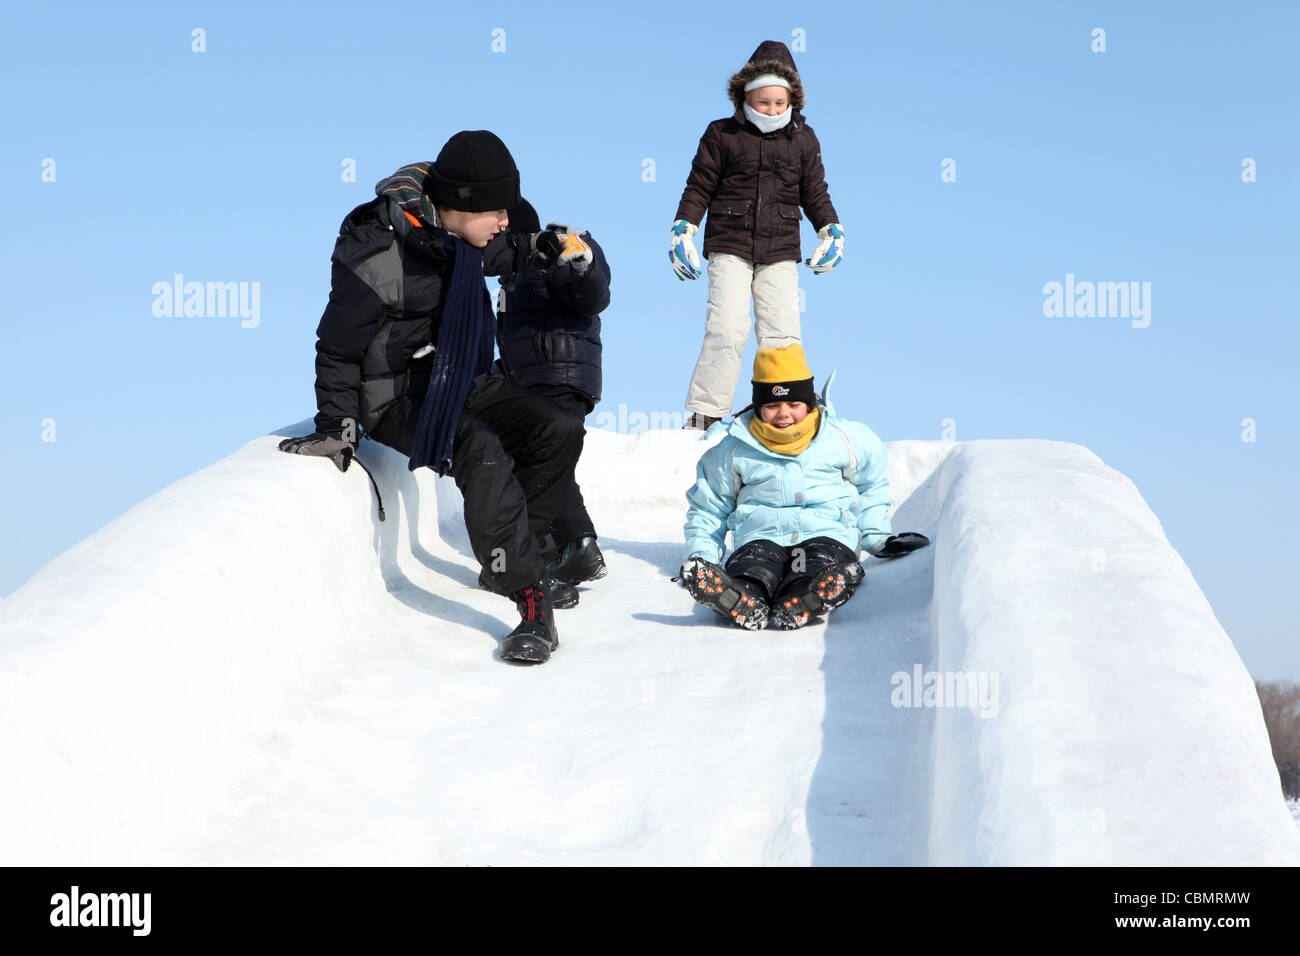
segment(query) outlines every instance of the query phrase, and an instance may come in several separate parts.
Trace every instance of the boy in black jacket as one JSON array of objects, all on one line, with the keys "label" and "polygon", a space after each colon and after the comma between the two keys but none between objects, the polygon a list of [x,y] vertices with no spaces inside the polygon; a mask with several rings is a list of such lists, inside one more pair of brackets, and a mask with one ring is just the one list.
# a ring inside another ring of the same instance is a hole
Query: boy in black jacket
[{"label": "boy in black jacket", "polygon": [[359,431],[410,456],[410,469],[422,466],[453,476],[464,498],[466,524],[475,555],[493,577],[494,589],[513,597],[522,621],[501,644],[503,659],[532,663],[546,661],[559,642],[552,611],[560,588],[547,578],[537,542],[552,523],[571,480],[582,437],[581,424],[557,412],[554,404],[519,387],[492,369],[493,314],[484,275],[512,275],[535,251],[533,235],[507,233],[508,211],[520,201],[518,170],[506,146],[490,131],[459,132],[445,144],[436,161],[407,165],[376,185],[377,198],[354,209],[342,224],[332,259],[332,289],[317,331],[315,434],[280,442],[285,452],[329,457],[344,471],[355,453]]},{"label": "boy in black jacket", "polygon": [[[502,276],[497,303],[497,337],[501,364],[511,381],[552,400],[579,424],[600,401],[602,386],[600,314],[609,304],[610,271],[602,249],[588,233],[552,222],[542,232],[536,211],[525,199],[509,213],[511,231],[540,236],[536,243],[545,256],[533,258],[515,277]],[[548,570],[554,579],[573,585],[606,576],[606,566],[596,541],[597,535],[576,480],[570,480],[562,496],[562,502],[549,531],[554,543],[554,562]],[[570,254],[567,261],[557,261],[566,249]]]}]

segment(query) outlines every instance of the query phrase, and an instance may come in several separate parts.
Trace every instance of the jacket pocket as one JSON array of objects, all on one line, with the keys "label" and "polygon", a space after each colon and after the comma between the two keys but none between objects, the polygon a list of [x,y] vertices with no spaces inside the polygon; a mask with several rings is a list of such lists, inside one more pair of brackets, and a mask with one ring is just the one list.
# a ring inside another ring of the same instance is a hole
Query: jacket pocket
[{"label": "jacket pocket", "polygon": [[799,221],[803,219],[802,213],[797,205],[785,204],[778,204],[778,213],[781,218]]},{"label": "jacket pocket", "polygon": [[715,200],[709,207],[708,211],[710,218],[715,216],[722,217],[748,217],[751,200]]}]

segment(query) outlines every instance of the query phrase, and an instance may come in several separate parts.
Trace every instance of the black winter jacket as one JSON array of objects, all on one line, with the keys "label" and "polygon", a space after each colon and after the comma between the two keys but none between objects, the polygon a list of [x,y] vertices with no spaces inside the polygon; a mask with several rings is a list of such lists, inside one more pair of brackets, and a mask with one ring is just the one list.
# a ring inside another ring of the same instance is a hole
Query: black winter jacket
[{"label": "black winter jacket", "polygon": [[[453,264],[450,234],[438,227],[413,224],[397,203],[383,196],[356,207],[343,221],[332,258],[332,285],[328,303],[317,328],[316,362],[317,432],[338,434],[350,420],[370,432],[390,405],[409,390],[415,395],[426,392],[433,354],[412,361],[412,355],[426,345],[436,345]],[[496,274],[508,269],[504,232],[484,249],[485,273]]]},{"label": "black winter jacket", "polygon": [[503,368],[511,379],[525,388],[534,385],[566,386],[582,393],[593,407],[600,402],[602,387],[602,351],[599,314],[609,306],[611,273],[602,248],[585,232],[582,239],[592,248],[593,263],[581,276],[566,263],[544,271],[537,265],[529,265],[511,282],[503,281],[498,293],[497,339]]}]

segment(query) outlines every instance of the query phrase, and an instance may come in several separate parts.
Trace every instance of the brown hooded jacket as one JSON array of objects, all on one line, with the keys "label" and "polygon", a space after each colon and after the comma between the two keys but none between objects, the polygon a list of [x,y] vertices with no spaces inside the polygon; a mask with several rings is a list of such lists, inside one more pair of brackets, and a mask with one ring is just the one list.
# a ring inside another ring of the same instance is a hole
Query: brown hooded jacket
[{"label": "brown hooded jacket", "polygon": [[[702,253],[733,253],[757,265],[801,259],[799,230],[802,206],[816,230],[839,220],[829,198],[819,141],[801,114],[805,93],[790,52],[782,41],[765,41],[757,48],[747,64],[730,78],[727,89],[735,108],[733,116],[711,122],[703,134],[675,217],[698,225],[708,212]],[[744,87],[751,79],[773,73],[789,82],[791,121],[783,128],[764,135],[743,115]]]}]

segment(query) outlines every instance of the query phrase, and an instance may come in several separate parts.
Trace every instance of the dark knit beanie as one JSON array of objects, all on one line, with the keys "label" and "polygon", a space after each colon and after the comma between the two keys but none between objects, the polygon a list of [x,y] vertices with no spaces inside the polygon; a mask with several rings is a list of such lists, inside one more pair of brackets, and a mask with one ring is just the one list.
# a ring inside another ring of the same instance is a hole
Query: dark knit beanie
[{"label": "dark knit beanie", "polygon": [[449,139],[440,152],[424,181],[424,192],[435,205],[468,212],[482,212],[512,208],[521,201],[519,172],[507,147],[495,134],[486,130],[460,131]]}]

